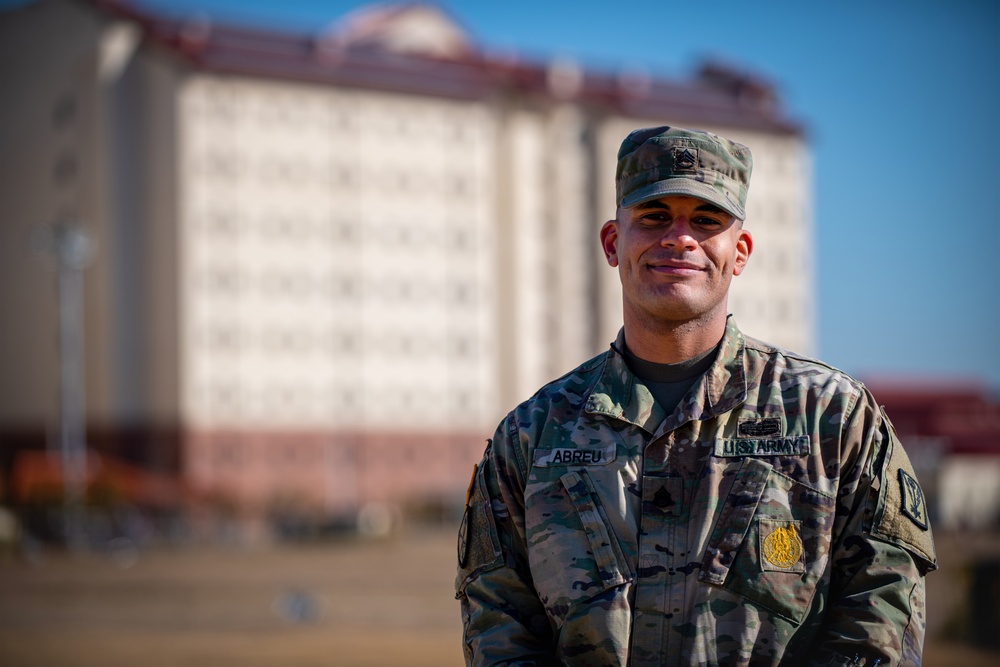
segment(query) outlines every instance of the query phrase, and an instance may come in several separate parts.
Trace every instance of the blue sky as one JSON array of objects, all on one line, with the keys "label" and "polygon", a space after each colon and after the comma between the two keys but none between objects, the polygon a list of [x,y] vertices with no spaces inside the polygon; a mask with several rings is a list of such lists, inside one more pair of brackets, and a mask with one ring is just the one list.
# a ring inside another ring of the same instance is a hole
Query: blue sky
[{"label": "blue sky", "polygon": [[[862,377],[974,378],[1000,389],[1000,283],[995,266],[1000,263],[1000,214],[996,205],[1000,148],[1000,3],[994,0],[717,1],[710,3],[626,0],[615,2],[525,1],[485,2],[439,1],[485,48],[516,51],[531,59],[567,56],[604,71],[640,67],[660,77],[688,77],[706,56],[743,66],[775,83],[791,115],[805,125],[814,156],[815,234],[819,352],[824,360]],[[329,0],[142,0],[140,4],[169,13],[203,12],[213,18],[310,32],[318,30],[364,2]]]}]

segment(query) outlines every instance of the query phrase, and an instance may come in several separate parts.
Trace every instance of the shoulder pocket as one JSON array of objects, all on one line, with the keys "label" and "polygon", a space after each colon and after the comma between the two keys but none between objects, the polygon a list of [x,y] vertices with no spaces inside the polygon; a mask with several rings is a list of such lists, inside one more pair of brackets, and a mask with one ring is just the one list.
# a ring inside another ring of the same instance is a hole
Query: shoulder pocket
[{"label": "shoulder pocket", "polygon": [[489,458],[489,449],[487,454],[474,471],[458,536],[458,570],[455,583],[457,599],[462,597],[469,582],[483,572],[499,567],[503,562],[501,548],[491,501],[487,490],[485,476],[490,465]]}]

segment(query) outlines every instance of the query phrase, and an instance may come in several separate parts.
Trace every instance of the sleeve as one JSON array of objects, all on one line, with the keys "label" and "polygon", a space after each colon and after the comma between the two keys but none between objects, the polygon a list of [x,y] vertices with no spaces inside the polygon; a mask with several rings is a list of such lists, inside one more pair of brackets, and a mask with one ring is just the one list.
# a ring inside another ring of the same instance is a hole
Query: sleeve
[{"label": "sleeve", "polygon": [[482,460],[474,469],[458,540],[458,571],[456,579],[456,596],[461,602],[465,659],[468,666],[557,666],[549,622],[534,588],[528,564],[524,525],[524,460],[512,415],[507,417],[487,446]]},{"label": "sleeve", "polygon": [[866,391],[844,425],[842,451],[855,456],[855,464],[842,481],[838,502],[838,524],[835,528],[830,591],[821,633],[822,639],[814,665],[837,666],[920,666],[926,620],[924,574],[938,567],[924,499],[911,464],[887,417]]}]

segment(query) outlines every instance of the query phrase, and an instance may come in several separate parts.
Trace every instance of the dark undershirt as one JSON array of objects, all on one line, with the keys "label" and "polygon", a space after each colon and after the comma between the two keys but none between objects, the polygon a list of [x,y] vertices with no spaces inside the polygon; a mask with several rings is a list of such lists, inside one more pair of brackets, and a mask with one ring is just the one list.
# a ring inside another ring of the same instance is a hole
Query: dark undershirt
[{"label": "dark undershirt", "polygon": [[622,352],[627,366],[640,379],[667,414],[671,414],[699,377],[705,373],[714,363],[721,340],[719,344],[703,353],[692,358],[675,364],[665,364],[648,361],[635,356],[626,346]]}]

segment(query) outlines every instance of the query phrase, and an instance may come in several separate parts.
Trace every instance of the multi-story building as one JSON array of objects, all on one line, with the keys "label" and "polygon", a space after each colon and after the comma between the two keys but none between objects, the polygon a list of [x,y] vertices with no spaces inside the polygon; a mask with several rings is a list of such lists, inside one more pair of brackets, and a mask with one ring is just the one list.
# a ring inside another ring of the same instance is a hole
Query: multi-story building
[{"label": "multi-story building", "polygon": [[175,471],[193,487],[230,496],[245,507],[295,502],[336,513],[369,502],[460,493],[488,435],[506,410],[551,379],[605,348],[621,326],[621,286],[601,255],[596,232],[614,213],[615,152],[621,139],[634,127],[668,124],[707,128],[751,146],[756,162],[746,221],[757,241],[750,269],[734,283],[730,305],[745,331],[780,345],[811,353],[814,339],[809,150],[799,127],[786,118],[771,87],[720,66],[706,66],[692,81],[663,81],[639,72],[595,73],[568,61],[525,62],[512,55],[489,56],[440,8],[413,4],[361,11],[312,36],[157,17],[109,0],[40,0],[0,15],[0,84],[4,93],[0,193],[3,337],[0,352],[0,436],[18,447],[41,443],[58,415],[57,306],[51,271],[26,249],[34,225],[67,217],[85,221],[99,252],[84,276],[87,419],[91,444],[153,467]]}]

